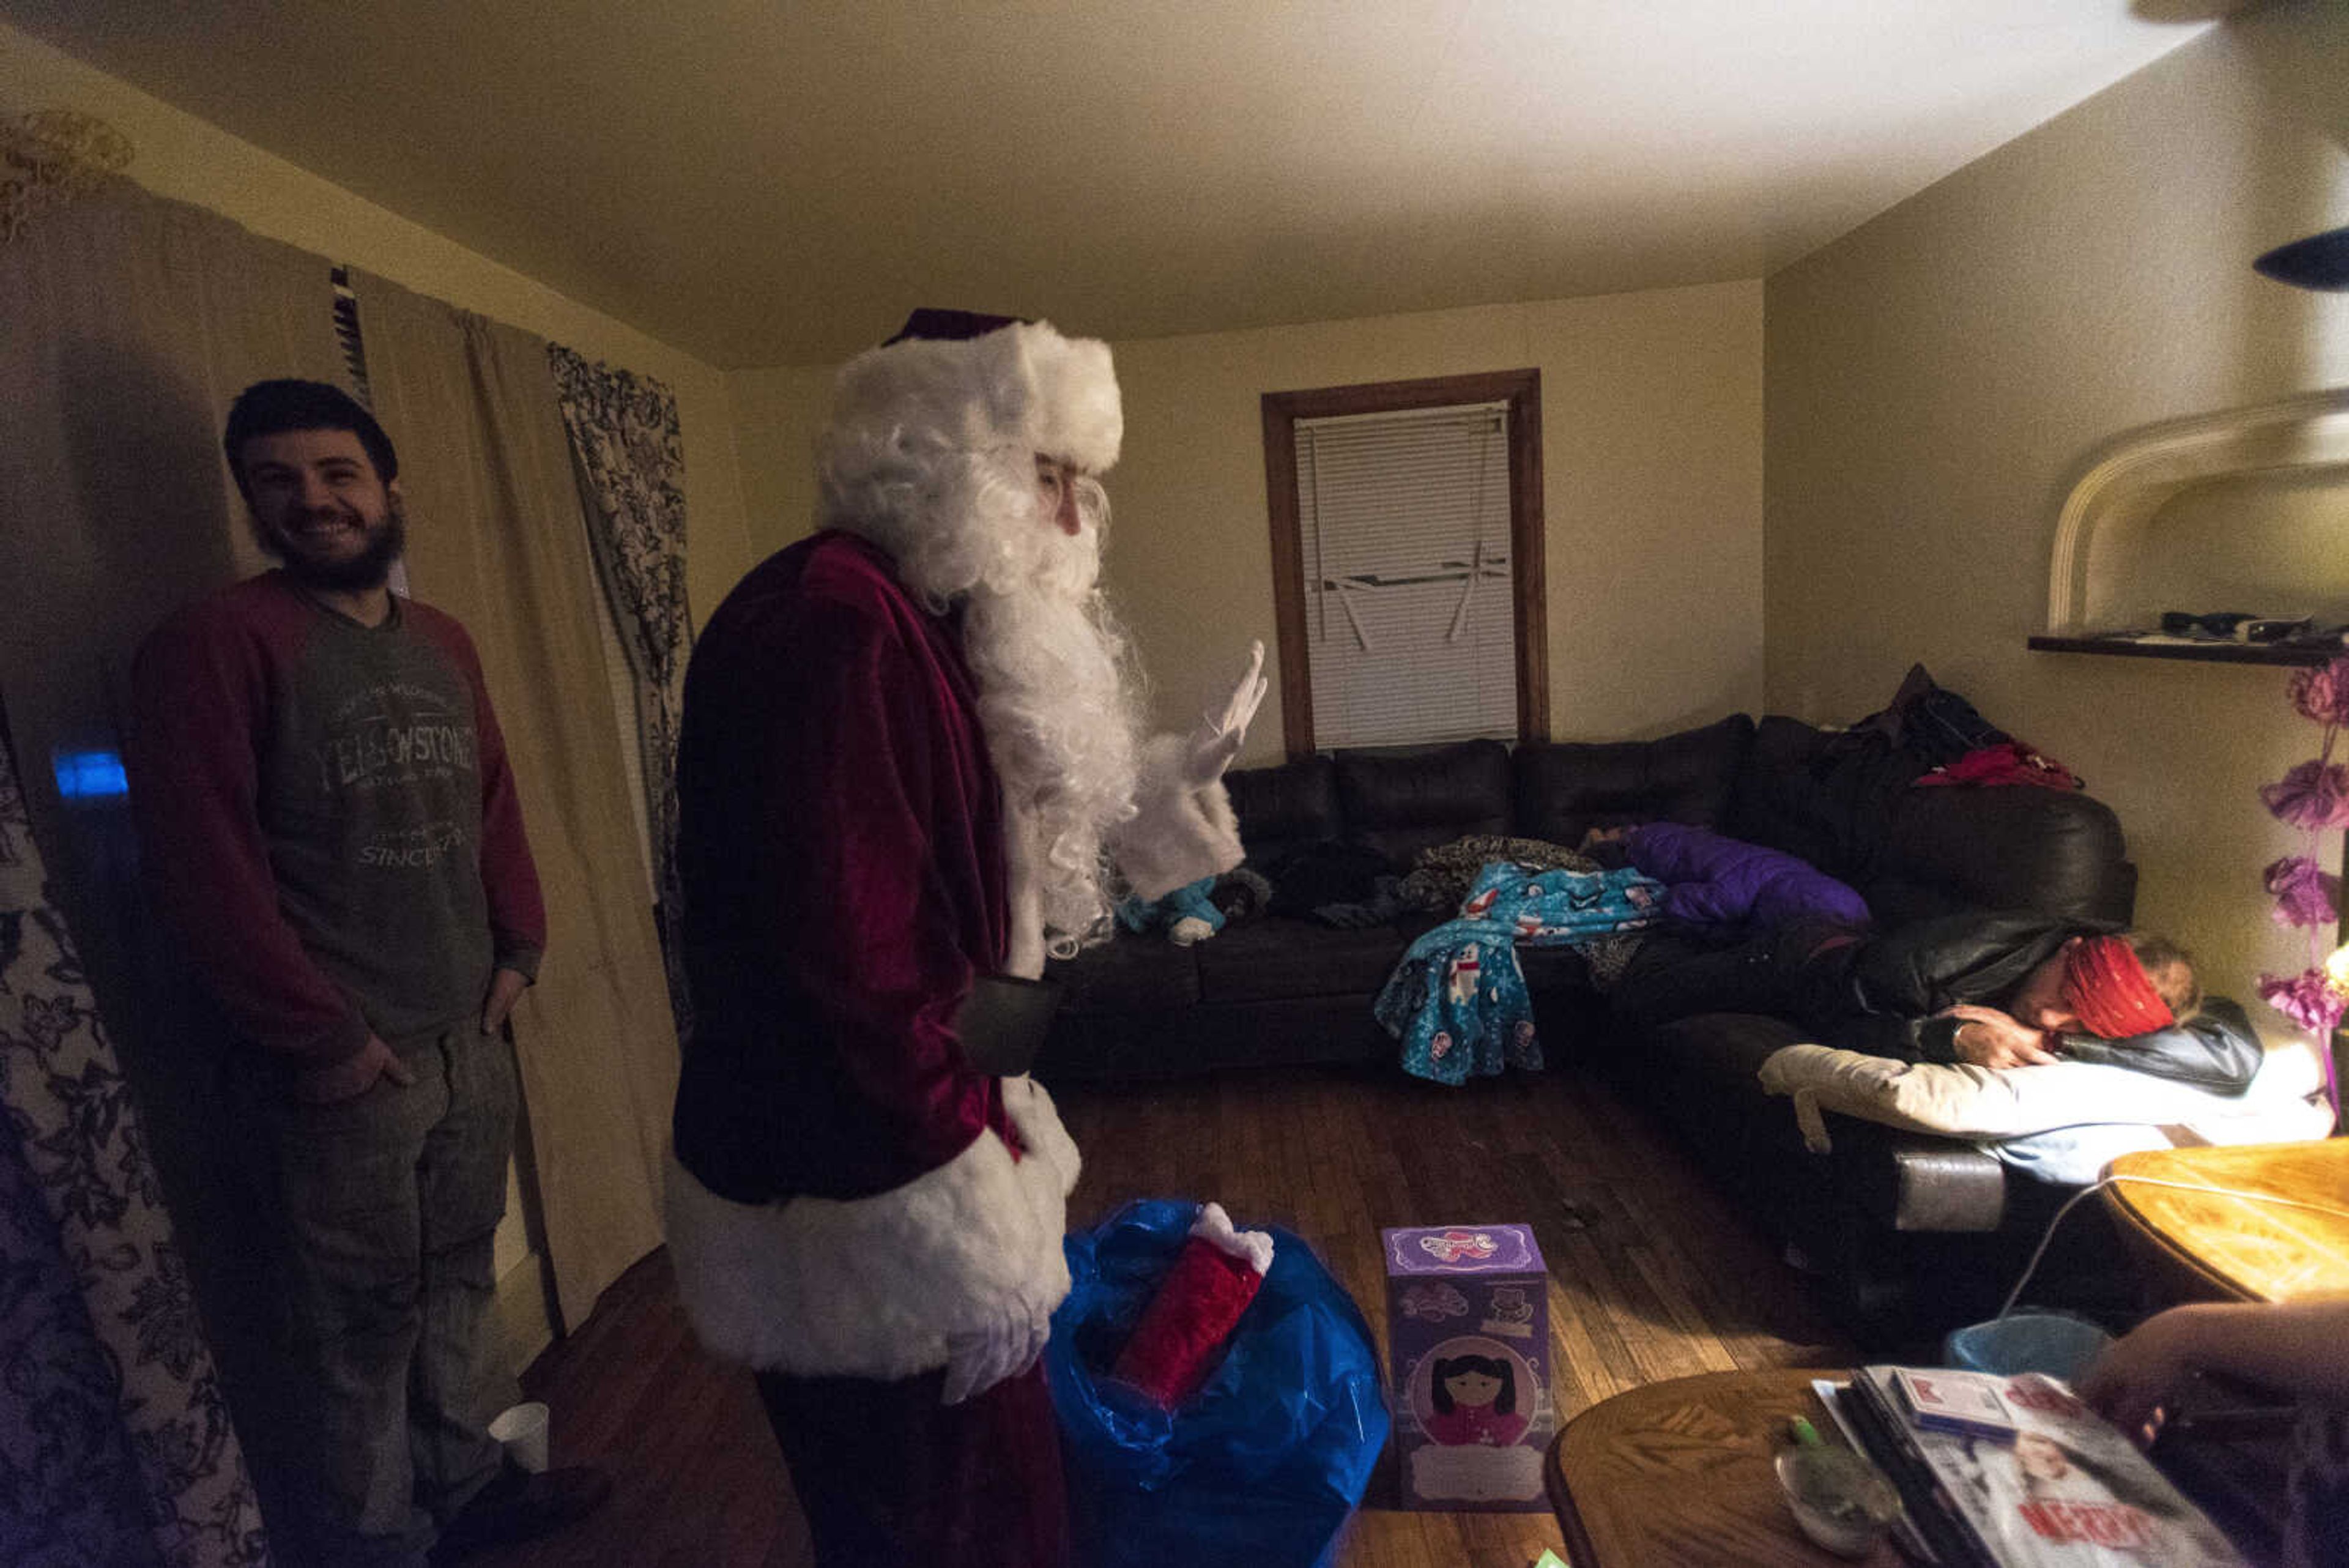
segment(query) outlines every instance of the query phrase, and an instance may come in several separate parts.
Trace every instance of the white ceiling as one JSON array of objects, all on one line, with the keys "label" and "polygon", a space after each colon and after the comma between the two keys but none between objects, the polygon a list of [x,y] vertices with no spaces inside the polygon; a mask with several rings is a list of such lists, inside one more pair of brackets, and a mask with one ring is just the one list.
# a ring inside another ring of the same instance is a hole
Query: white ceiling
[{"label": "white ceiling", "polygon": [[2228,0],[1034,0],[995,4],[826,0],[0,0],[13,24],[161,99],[720,367],[826,362],[880,339],[917,303],[1041,316],[1092,336],[1143,337],[1763,276],[2194,36]]}]

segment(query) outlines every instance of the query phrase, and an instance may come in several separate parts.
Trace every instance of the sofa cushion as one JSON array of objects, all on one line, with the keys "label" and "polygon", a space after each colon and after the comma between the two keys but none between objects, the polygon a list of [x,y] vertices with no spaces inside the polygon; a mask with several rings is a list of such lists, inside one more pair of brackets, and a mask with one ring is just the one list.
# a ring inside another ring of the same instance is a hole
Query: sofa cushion
[{"label": "sofa cushion", "polygon": [[1737,779],[1727,830],[1732,836],[1786,851],[1857,888],[1879,926],[1891,927],[1966,909],[2032,909],[2059,916],[2125,921],[2130,917],[2136,878],[2111,808],[2084,794],[2026,786],[1916,786],[1922,760],[1872,733],[1824,732],[1788,717],[1763,718]]},{"label": "sofa cushion", "polygon": [[1506,746],[1487,738],[1433,748],[1343,750],[1335,756],[1337,794],[1348,838],[1374,846],[1404,869],[1419,850],[1472,834],[1506,834],[1510,829],[1510,760]]},{"label": "sofa cushion", "polygon": [[1141,935],[1121,929],[1110,941],[1084,950],[1072,960],[1054,961],[1047,967],[1046,978],[1065,987],[1063,1011],[1073,1012],[1152,1012],[1189,1007],[1201,998],[1195,947],[1176,946],[1161,934]]},{"label": "sofa cushion", "polygon": [[1910,787],[1896,801],[1875,877],[1863,891],[1880,923],[1895,925],[1967,909],[2033,909],[2064,917],[2126,921],[2131,917],[2132,887],[2120,826],[2111,808],[2085,794],[2027,785]]},{"label": "sofa cushion", "polygon": [[1331,928],[1314,921],[1270,916],[1230,924],[1221,933],[1195,946],[1201,998],[1210,1003],[1329,995],[1357,995],[1366,999],[1382,987],[1408,941],[1402,929],[1389,925],[1352,929]]},{"label": "sofa cushion", "polygon": [[1658,819],[1717,828],[1725,817],[1732,787],[1754,731],[1752,720],[1738,713],[1713,724],[1647,742],[1526,742],[1517,748],[1514,761],[1516,831],[1525,836],[1574,847],[1589,828]]},{"label": "sofa cushion", "polygon": [[[1258,857],[1257,867],[1272,888],[1268,907],[1274,914],[1311,920],[1322,910],[1340,906],[1371,906],[1380,898],[1380,879],[1391,877],[1394,867],[1384,853],[1371,845],[1330,839]],[[1327,925],[1356,923],[1330,918],[1320,922]]]},{"label": "sofa cushion", "polygon": [[1819,781],[1831,735],[1796,719],[1771,714],[1759,721],[1736,776],[1724,829],[1732,837],[1776,848],[1797,857],[1832,876],[1852,881],[1848,840],[1851,826],[1849,805],[1831,800]]},{"label": "sofa cushion", "polygon": [[1279,853],[1304,844],[1337,838],[1342,835],[1333,763],[1328,756],[1316,755],[1283,764],[1229,772],[1225,780],[1249,861],[1261,866]]}]

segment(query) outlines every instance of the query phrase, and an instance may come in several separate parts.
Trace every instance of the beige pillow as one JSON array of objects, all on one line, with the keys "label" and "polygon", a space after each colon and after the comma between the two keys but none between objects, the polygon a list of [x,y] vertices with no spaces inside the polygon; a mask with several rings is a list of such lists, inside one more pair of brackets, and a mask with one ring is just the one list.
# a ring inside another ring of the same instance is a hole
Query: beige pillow
[{"label": "beige pillow", "polygon": [[2319,1082],[2319,1068],[2304,1045],[2295,1042],[2271,1049],[2266,1063],[2242,1096],[2225,1096],[2117,1066],[2072,1062],[2010,1069],[1990,1069],[1969,1064],[1914,1064],[1807,1044],[1785,1046],[1764,1060],[1757,1075],[1767,1091],[1795,1097],[1808,1137],[1816,1116],[1805,1114],[1804,1104],[1898,1127],[1959,1137],[2001,1139],[2085,1124],[2134,1123],[2205,1128],[2240,1120],[2268,1121],[2304,1101]]}]

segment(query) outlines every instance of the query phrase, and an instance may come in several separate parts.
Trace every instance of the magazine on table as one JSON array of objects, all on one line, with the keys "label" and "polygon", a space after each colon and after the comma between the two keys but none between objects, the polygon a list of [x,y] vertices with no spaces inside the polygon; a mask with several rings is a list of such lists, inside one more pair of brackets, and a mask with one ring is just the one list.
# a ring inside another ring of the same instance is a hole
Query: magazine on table
[{"label": "magazine on table", "polygon": [[1879,1366],[1862,1367],[1835,1407],[1902,1492],[1919,1533],[1945,1568],[2246,1568],[2245,1561],[2197,1508],[2166,1479],[2121,1431],[2087,1407],[2058,1380],[2032,1374],[2010,1377],[1965,1371]]}]

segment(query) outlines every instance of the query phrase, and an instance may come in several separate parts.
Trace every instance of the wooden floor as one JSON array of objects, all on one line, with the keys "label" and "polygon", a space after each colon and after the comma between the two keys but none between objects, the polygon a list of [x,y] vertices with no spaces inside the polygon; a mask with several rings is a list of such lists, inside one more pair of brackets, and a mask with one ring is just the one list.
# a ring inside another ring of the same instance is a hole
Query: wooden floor
[{"label": "wooden floor", "polygon": [[[1309,1240],[1384,1339],[1381,1227],[1463,1222],[1530,1222],[1549,1266],[1554,1397],[1562,1420],[1611,1394],[1646,1382],[1708,1370],[1848,1363],[1852,1358],[1796,1276],[1738,1222],[1650,1124],[1582,1074],[1561,1072],[1444,1089],[1381,1072],[1296,1069],[1170,1085],[1063,1091],[1061,1108],[1087,1160],[1070,1223],[1090,1225],[1132,1197],[1218,1199],[1242,1224],[1275,1222]],[[655,1253],[611,1290],[589,1323],[539,1358],[524,1385],[552,1407],[555,1462],[598,1462],[616,1476],[613,1502],[573,1532],[480,1562],[502,1568],[789,1568],[812,1562],[806,1533],[749,1377],[713,1364],[696,1350],[677,1303],[666,1254]],[[1402,1511],[1390,1453],[1332,1560],[1343,1568],[1525,1568],[1559,1535],[1549,1515]]]}]

